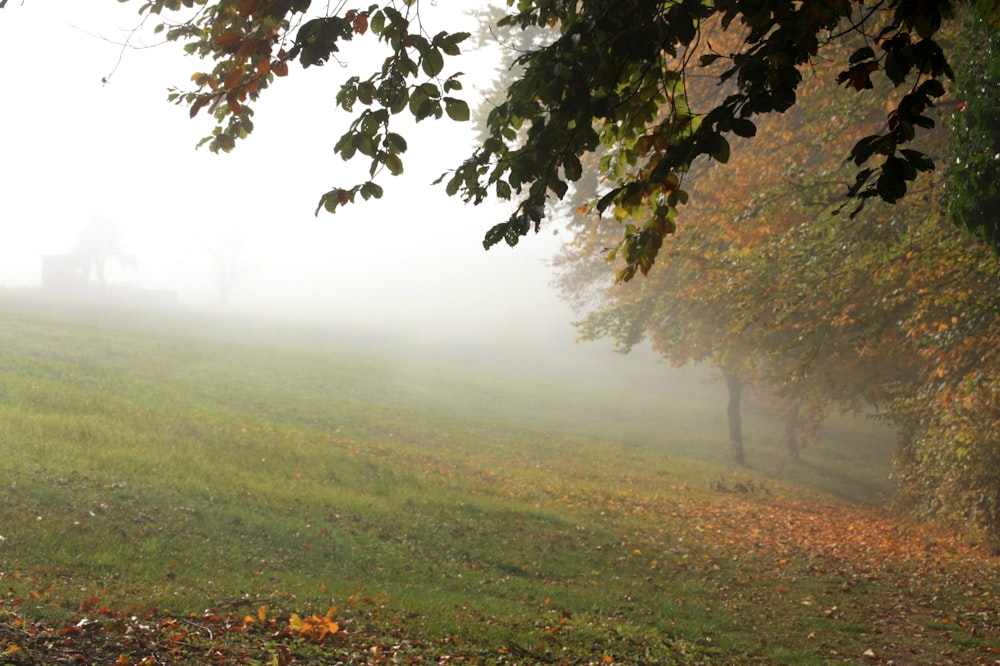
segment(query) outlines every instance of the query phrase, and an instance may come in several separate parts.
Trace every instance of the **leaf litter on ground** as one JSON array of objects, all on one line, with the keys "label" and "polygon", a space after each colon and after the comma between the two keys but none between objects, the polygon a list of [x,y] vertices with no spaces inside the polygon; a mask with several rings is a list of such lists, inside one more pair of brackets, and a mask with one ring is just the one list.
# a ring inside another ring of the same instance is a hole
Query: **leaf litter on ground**
[{"label": "leaf litter on ground", "polygon": [[[903,525],[880,510],[843,504],[829,504],[778,495],[694,493],[655,497],[628,490],[559,497],[555,503],[574,503],[604,517],[655,517],[669,536],[634,530],[624,550],[631,556],[648,558],[651,573],[683,570],[710,583],[705,601],[740,622],[760,627],[762,648],[767,646],[767,622],[776,621],[801,624],[801,640],[831,663],[1000,663],[1000,618],[995,587],[1000,565],[995,555],[959,536],[920,525]],[[200,614],[181,617],[154,608],[114,610],[92,596],[82,601],[75,616],[61,622],[20,612],[23,599],[0,600],[0,663],[18,666],[33,664],[109,664],[149,666],[174,663],[255,664],[537,663],[598,664],[649,663],[634,646],[615,655],[603,647],[590,654],[583,645],[562,655],[509,641],[505,644],[476,643],[453,636],[406,635],[405,610],[393,609],[390,598],[357,594],[343,607],[320,612],[271,612],[268,599],[243,599]],[[668,649],[674,663],[779,663],[761,655],[730,655],[696,647],[693,636],[663,636],[660,650]],[[565,610],[544,629],[553,636],[573,622],[573,614]],[[854,644],[843,643],[843,630],[860,634]]]}]

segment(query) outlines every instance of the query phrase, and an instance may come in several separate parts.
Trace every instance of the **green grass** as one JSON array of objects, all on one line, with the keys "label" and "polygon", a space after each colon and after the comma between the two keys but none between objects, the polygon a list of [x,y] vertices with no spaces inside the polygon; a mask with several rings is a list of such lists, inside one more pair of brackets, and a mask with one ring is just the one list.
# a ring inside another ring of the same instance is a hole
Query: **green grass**
[{"label": "green grass", "polygon": [[[946,562],[930,573],[906,557],[868,562],[849,534],[844,544],[788,542],[789,526],[767,521],[798,520],[805,528],[859,509],[843,496],[871,504],[887,498],[891,434],[869,423],[836,423],[822,446],[804,451],[801,463],[787,463],[777,449],[778,427],[766,413],[747,416],[749,470],[726,465],[721,391],[690,371],[674,386],[662,365],[627,375],[576,368],[539,372],[383,353],[327,331],[282,327],[267,332],[203,315],[59,308],[8,297],[0,306],[0,601],[30,617],[75,619],[89,597],[109,607],[186,614],[233,605],[312,614],[335,604],[355,623],[483,659],[598,663],[606,654],[619,663],[814,663],[855,660],[867,649],[894,643],[898,663],[935,663],[942,656],[983,657],[996,636],[990,584],[970,594],[964,562]],[[712,480],[754,483],[749,496],[712,491]],[[914,639],[911,624],[935,628]],[[914,527],[913,544],[928,540]]]}]

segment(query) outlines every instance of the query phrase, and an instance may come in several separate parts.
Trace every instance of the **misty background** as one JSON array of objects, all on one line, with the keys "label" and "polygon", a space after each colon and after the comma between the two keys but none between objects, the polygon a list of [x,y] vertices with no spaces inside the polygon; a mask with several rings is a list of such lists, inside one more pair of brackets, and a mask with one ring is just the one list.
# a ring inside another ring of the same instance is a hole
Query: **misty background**
[{"label": "misty background", "polygon": [[[255,104],[255,132],[232,153],[216,155],[194,146],[213,126],[207,113],[189,121],[188,110],[165,101],[170,86],[187,89],[191,75],[212,65],[184,55],[177,44],[153,45],[152,22],[122,50],[130,30],[139,24],[138,3],[82,3],[71,0],[11,3],[0,18],[0,37],[16,65],[8,70],[2,132],[0,286],[39,286],[42,255],[70,252],[86,225],[111,223],[123,231],[122,245],[136,260],[132,267],[111,259],[106,267],[108,284],[176,291],[182,306],[212,308],[220,302],[213,252],[238,244],[229,312],[295,319],[402,336],[414,344],[460,344],[494,349],[573,348],[572,313],[551,288],[547,262],[560,243],[553,224],[513,249],[501,245],[487,253],[480,244],[486,229],[507,217],[503,206],[466,206],[430,182],[472,152],[473,124],[446,120],[404,124],[409,145],[403,177],[380,176],[386,197],[314,216],[318,196],[333,186],[350,185],[368,176],[366,161],[344,162],[331,149],[352,118],[333,103],[340,85],[349,75],[371,72],[363,47],[373,39],[359,39],[345,47],[338,62],[307,70],[295,69]],[[497,48],[487,48],[446,65],[446,74],[464,70],[464,98],[475,107],[498,62]],[[439,3],[420,7],[428,30],[476,29],[476,20],[465,13],[470,3]]]}]

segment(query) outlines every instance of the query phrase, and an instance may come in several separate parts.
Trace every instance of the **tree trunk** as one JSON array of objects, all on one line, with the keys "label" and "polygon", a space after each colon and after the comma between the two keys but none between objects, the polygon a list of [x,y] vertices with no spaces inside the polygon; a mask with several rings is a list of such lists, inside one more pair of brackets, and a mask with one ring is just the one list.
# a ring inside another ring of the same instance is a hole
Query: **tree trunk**
[{"label": "tree trunk", "polygon": [[745,466],[745,458],[744,454],[741,415],[741,395],[742,383],[739,377],[724,370],[729,399],[727,407],[730,452],[733,462],[741,466]]},{"label": "tree trunk", "polygon": [[789,457],[793,459],[798,459],[800,451],[800,447],[798,441],[798,435],[800,427],[799,402],[791,400],[786,403],[783,410],[782,419],[784,423],[784,433],[783,440]]}]

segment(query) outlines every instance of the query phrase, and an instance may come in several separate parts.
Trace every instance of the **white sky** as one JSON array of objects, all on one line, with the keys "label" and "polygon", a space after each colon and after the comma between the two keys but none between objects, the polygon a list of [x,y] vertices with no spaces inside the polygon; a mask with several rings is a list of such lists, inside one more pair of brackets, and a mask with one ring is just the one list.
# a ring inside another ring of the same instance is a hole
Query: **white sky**
[{"label": "white sky", "polygon": [[[32,286],[40,282],[40,255],[69,251],[79,230],[92,218],[111,218],[125,230],[127,247],[139,257],[137,270],[109,269],[109,283],[179,290],[183,302],[202,305],[217,299],[207,246],[228,229],[244,229],[247,239],[232,297],[234,308],[261,305],[278,315],[305,309],[331,322],[405,328],[431,336],[511,336],[572,342],[571,312],[555,297],[544,261],[554,254],[558,240],[549,230],[523,240],[517,248],[481,249],[484,231],[506,217],[502,209],[465,206],[429,183],[472,151],[471,125],[428,120],[407,133],[406,177],[379,179],[387,192],[382,202],[359,203],[333,215],[312,216],[319,196],[330,187],[358,183],[368,174],[365,161],[343,163],[331,150],[351,118],[334,106],[339,83],[352,74],[369,72],[351,66],[352,52],[342,53],[347,68],[335,64],[303,71],[294,65],[290,76],[277,82],[255,106],[255,132],[229,155],[215,155],[194,145],[211,130],[208,117],[188,120],[188,109],[166,103],[167,87],[186,85],[192,73],[210,66],[184,54],[177,44],[127,51],[107,86],[100,81],[116,67],[125,30],[138,23],[138,0],[121,5],[113,0],[10,0],[0,15],[0,40],[5,57],[4,103],[0,108],[0,286]],[[471,21],[463,12],[469,2],[442,0],[421,7],[431,33]],[[470,85],[490,76],[494,64],[490,55],[446,65],[445,75],[457,69],[467,72],[465,97],[473,107],[478,100]]]}]

